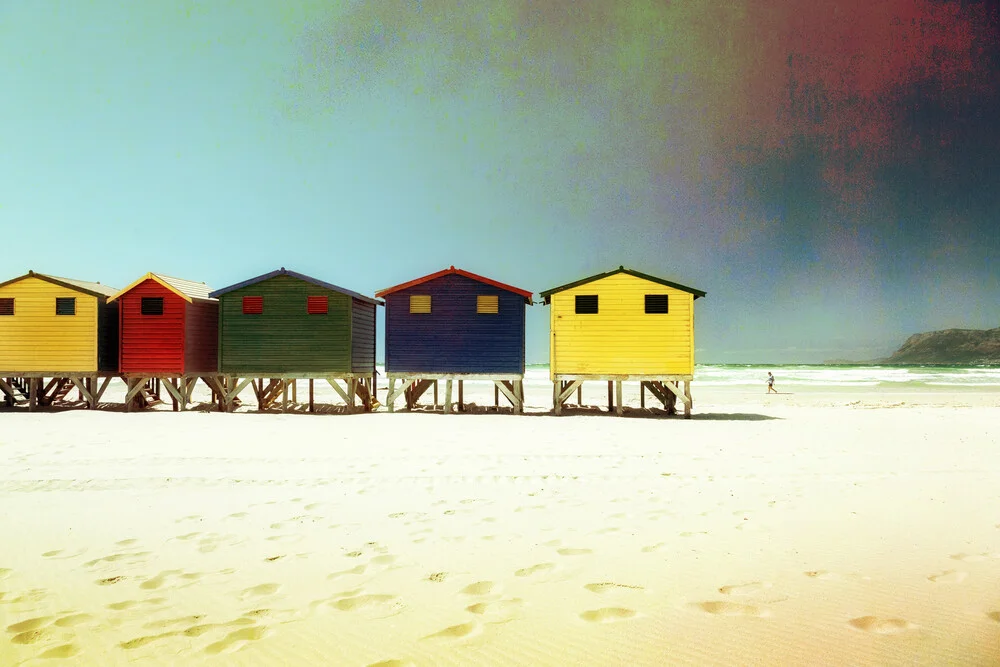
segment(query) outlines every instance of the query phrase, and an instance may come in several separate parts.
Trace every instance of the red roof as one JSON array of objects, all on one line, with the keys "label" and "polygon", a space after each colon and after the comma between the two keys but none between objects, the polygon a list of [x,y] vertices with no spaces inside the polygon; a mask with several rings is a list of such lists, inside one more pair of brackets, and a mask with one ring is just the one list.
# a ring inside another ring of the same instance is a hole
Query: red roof
[{"label": "red roof", "polygon": [[527,302],[531,303],[532,292],[518,288],[451,266],[450,268],[376,292],[376,298],[383,298],[387,295],[412,287],[428,282],[447,275],[458,275],[517,294],[525,298]]}]

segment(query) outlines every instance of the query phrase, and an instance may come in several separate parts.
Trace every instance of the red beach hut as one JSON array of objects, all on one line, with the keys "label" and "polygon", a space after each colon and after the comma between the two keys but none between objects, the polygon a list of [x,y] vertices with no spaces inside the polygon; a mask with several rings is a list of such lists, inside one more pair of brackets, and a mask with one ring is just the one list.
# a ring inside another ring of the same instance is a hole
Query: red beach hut
[{"label": "red beach hut", "polygon": [[205,284],[148,272],[108,300],[118,302],[120,323],[119,371],[128,381],[127,408],[138,395],[142,400],[158,399],[161,381],[165,380],[167,390],[183,411],[190,398],[191,392],[200,377],[217,395],[221,394],[218,375],[218,301],[208,296],[211,288]]}]

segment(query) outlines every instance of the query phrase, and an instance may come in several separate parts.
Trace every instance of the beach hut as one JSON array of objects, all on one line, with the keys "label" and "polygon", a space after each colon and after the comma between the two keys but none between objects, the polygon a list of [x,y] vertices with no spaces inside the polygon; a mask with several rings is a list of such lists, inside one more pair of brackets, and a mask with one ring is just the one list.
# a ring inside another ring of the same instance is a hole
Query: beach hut
[{"label": "beach hut", "polygon": [[352,410],[358,397],[367,411],[375,407],[375,309],[380,301],[282,267],[276,270],[213,292],[208,296],[219,299],[219,370],[226,378],[226,404],[231,410],[233,399],[248,386],[252,386],[260,409],[267,409],[280,398],[283,411],[287,410],[289,388],[292,393],[292,402],[297,402],[297,379],[309,380],[309,410],[314,411],[314,380],[327,381]]},{"label": "beach hut", "polygon": [[111,297],[108,302],[118,302],[120,339],[119,350],[119,370],[127,384],[125,405],[127,411],[135,404],[143,406],[160,400],[160,387],[165,387],[172,400],[174,409],[185,410],[199,377],[209,386],[221,409],[223,392],[220,382],[217,358],[218,336],[218,301],[208,296],[211,290],[206,284],[153,273],[147,273]]},{"label": "beach hut", "polygon": [[[620,266],[617,270],[588,277],[541,293],[544,303],[551,306],[550,345],[550,376],[554,384],[553,398],[556,415],[575,389],[579,396],[582,383],[589,380],[608,381],[609,411],[616,404],[616,413],[622,414],[622,381],[639,381],[643,408],[647,389],[662,402],[671,413],[676,399],[683,401],[685,417],[689,417],[692,405],[690,386],[694,371],[694,301],[706,295],[703,291]],[[617,393],[612,396],[613,384]]]},{"label": "beach hut", "polygon": [[75,385],[89,408],[94,408],[118,367],[117,305],[107,300],[117,290],[97,283],[30,272],[0,284],[0,392],[5,403],[10,406],[18,402],[18,393],[29,402],[29,409],[63,399]]},{"label": "beach hut", "polygon": [[463,408],[463,380],[485,380],[495,382],[495,403],[501,393],[509,400],[515,411],[523,411],[523,382],[525,359],[525,306],[531,304],[532,293],[452,266],[447,269],[377,292],[376,297],[386,299],[386,372],[389,388],[386,404],[392,412],[395,400],[402,395],[410,409],[428,388],[434,387],[436,407],[437,381],[446,380],[445,411],[451,412],[453,381],[458,381],[459,409]]}]

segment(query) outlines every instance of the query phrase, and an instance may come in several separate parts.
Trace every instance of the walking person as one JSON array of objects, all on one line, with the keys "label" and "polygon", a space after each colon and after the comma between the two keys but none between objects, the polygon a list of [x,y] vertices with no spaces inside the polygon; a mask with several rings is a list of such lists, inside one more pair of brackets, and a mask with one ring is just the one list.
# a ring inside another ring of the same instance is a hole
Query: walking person
[{"label": "walking person", "polygon": [[767,387],[767,393],[778,393],[774,387],[774,378],[771,372],[768,372]]}]

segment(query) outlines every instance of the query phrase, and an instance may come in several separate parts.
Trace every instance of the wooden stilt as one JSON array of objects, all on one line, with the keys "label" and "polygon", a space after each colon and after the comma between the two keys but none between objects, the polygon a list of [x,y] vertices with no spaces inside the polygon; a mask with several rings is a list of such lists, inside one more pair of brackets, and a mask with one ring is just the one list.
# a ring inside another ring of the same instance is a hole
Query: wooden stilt
[{"label": "wooden stilt", "polygon": [[297,379],[293,379],[291,384],[292,394],[292,403],[297,405]]},{"label": "wooden stilt", "polygon": [[645,382],[640,382],[640,407],[644,409],[645,407],[645,393],[646,387]]},{"label": "wooden stilt", "polygon": [[684,401],[684,419],[690,419],[693,402],[691,395],[690,381],[684,381],[684,395],[688,400]]},{"label": "wooden stilt", "polygon": [[458,382],[458,411],[463,413],[464,409],[464,404],[463,385],[464,381],[460,379]]},{"label": "wooden stilt", "polygon": [[436,409],[438,405],[438,381],[434,380],[433,386],[433,390],[434,408]]},{"label": "wooden stilt", "polygon": [[356,403],[357,385],[356,387],[357,379],[352,377],[347,380],[348,390],[348,397],[347,404],[349,413],[353,413],[355,409]]},{"label": "wooden stilt", "polygon": [[288,385],[286,380],[282,380],[282,413],[286,413],[288,405]]},{"label": "wooden stilt", "polygon": [[453,381],[450,379],[446,380],[445,395],[445,404],[444,408],[446,414],[451,412],[452,404],[452,389]]},{"label": "wooden stilt", "polygon": [[613,393],[613,387],[614,381],[608,381],[608,411],[612,412],[614,408]]},{"label": "wooden stilt", "polygon": [[395,386],[396,381],[395,378],[389,378],[388,382],[387,395],[387,406],[388,412],[393,413],[394,411],[394,406],[395,398],[394,394]]},{"label": "wooden stilt", "polygon": [[582,384],[580,384],[577,388],[577,403],[578,407],[582,407]]},{"label": "wooden stilt", "polygon": [[41,378],[29,378],[29,412],[33,412],[36,410],[38,397],[38,386],[41,382]]},{"label": "wooden stilt", "polygon": [[314,412],[314,379],[310,378],[309,381],[309,412],[312,413]]},{"label": "wooden stilt", "polygon": [[561,382],[553,382],[553,406],[555,415],[561,415],[561,411],[562,405],[560,399],[561,389]]},{"label": "wooden stilt", "polygon": [[616,414],[620,416],[623,414],[623,384],[620,380],[616,382]]},{"label": "wooden stilt", "polygon": [[495,400],[495,407],[499,408],[499,388],[494,382]]}]

